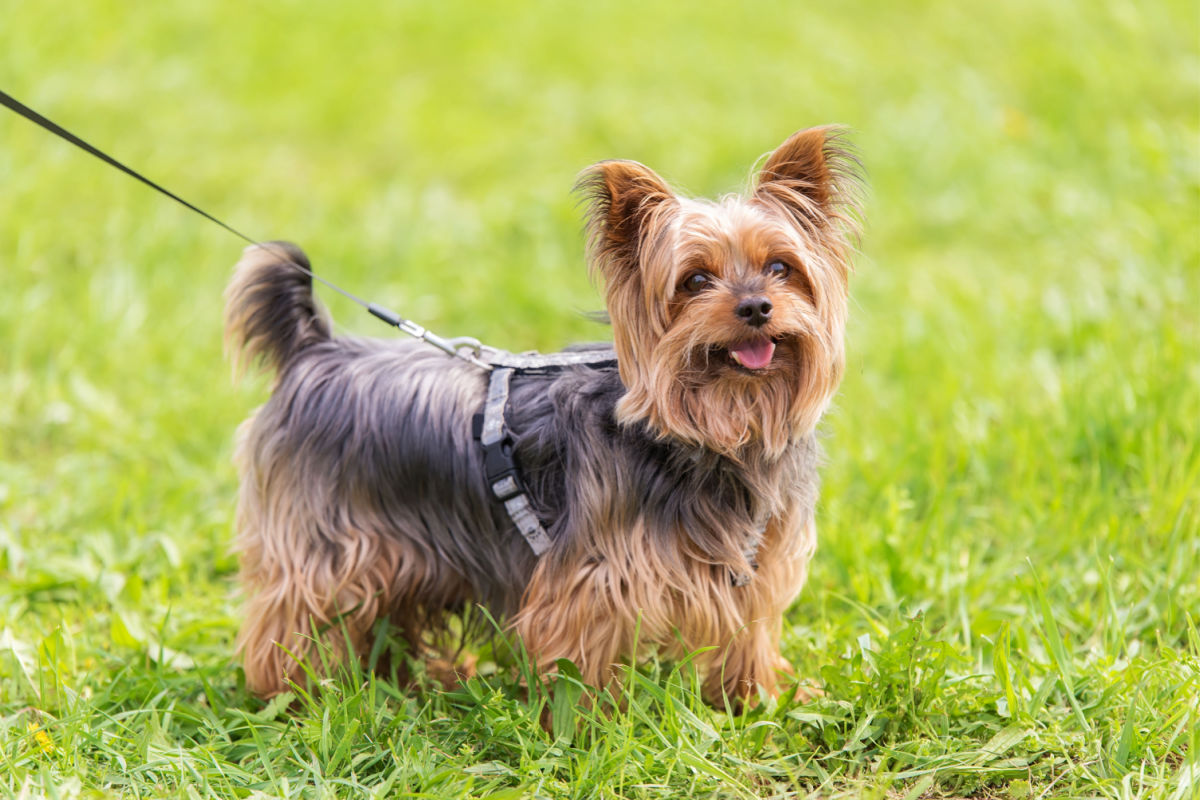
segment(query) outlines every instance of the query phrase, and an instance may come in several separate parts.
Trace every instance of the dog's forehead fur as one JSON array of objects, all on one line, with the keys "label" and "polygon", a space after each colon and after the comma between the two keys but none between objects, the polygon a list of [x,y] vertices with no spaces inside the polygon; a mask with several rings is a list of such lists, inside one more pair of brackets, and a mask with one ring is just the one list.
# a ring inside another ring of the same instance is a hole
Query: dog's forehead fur
[{"label": "dog's forehead fur", "polygon": [[676,223],[673,230],[676,251],[675,266],[679,278],[690,269],[702,269],[718,278],[735,279],[743,275],[759,274],[771,258],[800,258],[807,248],[793,226],[761,206],[756,206],[739,197],[729,196],[718,202],[689,199],[681,200]]}]

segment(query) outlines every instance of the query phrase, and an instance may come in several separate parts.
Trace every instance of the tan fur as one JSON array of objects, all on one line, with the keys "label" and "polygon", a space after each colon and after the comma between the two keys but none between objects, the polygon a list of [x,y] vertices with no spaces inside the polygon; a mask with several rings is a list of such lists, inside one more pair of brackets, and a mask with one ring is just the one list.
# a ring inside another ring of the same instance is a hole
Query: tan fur
[{"label": "tan fur", "polygon": [[706,675],[705,696],[717,703],[723,691],[734,697],[745,697],[757,687],[774,692],[778,671],[789,669],[779,650],[782,614],[801,588],[816,542],[814,525],[785,517],[770,524],[758,555],[762,565],[747,586],[734,586],[727,566],[661,549],[642,526],[595,541],[595,551],[566,576],[545,560],[534,572],[522,609],[512,623],[528,650],[547,668],[559,658],[567,658],[580,666],[585,681],[602,687],[615,678],[615,668],[632,654],[635,636],[641,651],[656,649],[670,658],[680,658],[700,648],[717,646],[697,661]]}]

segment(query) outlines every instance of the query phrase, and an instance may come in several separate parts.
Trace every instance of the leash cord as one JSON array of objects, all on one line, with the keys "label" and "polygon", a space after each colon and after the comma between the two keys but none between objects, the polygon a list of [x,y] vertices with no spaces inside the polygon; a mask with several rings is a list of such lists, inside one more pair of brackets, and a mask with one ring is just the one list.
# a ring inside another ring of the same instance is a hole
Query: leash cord
[{"label": "leash cord", "polygon": [[478,341],[469,337],[445,339],[383,306],[369,302],[344,289],[294,261],[284,253],[267,243],[263,243],[247,235],[146,177],[0,90],[0,104],[41,127],[207,219],[248,243],[268,250],[307,275],[366,309],[370,314],[405,333],[485,370],[491,371],[491,365],[479,357],[482,347]]}]

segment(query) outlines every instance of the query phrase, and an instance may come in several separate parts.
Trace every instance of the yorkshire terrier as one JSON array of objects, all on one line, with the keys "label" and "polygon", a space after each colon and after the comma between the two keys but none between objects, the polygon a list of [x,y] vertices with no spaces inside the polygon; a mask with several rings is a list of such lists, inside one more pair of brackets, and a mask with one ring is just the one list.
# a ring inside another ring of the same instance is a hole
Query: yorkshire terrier
[{"label": "yorkshire terrier", "polygon": [[506,457],[523,500],[517,510],[499,493],[477,420],[495,383],[485,370],[416,342],[332,337],[330,319],[314,298],[306,257],[292,244],[248,247],[227,290],[226,336],[236,358],[259,359],[276,374],[271,398],[239,429],[236,457],[242,482],[236,523],[246,607],[238,644],[249,689],[268,697],[305,678],[300,663],[356,658],[365,661],[382,617],[417,649],[445,630],[450,617],[483,607],[515,633],[543,671],[569,658],[589,684],[603,688],[628,663],[652,648],[672,659],[695,653],[709,702],[778,690],[782,615],[803,585],[816,542],[819,448],[814,431],[842,378],[850,258],[857,227],[858,165],[838,128],[800,130],[770,154],[747,194],[710,201],[680,197],[651,169],[632,161],[605,161],[585,170],[578,186],[586,200],[590,269],[602,284],[614,342],[610,356],[582,349],[559,365],[512,369],[500,404]]}]

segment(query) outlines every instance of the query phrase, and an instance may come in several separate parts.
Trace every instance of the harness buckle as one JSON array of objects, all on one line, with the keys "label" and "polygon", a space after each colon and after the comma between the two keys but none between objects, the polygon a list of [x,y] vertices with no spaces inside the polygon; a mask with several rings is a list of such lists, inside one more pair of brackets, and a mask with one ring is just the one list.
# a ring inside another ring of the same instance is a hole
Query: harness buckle
[{"label": "harness buckle", "polygon": [[480,442],[484,455],[484,468],[487,482],[497,499],[504,501],[523,493],[518,466],[512,453],[513,443],[511,437],[505,432],[500,439],[492,442],[483,442],[485,415],[481,413],[474,415],[472,420],[473,438]]}]

